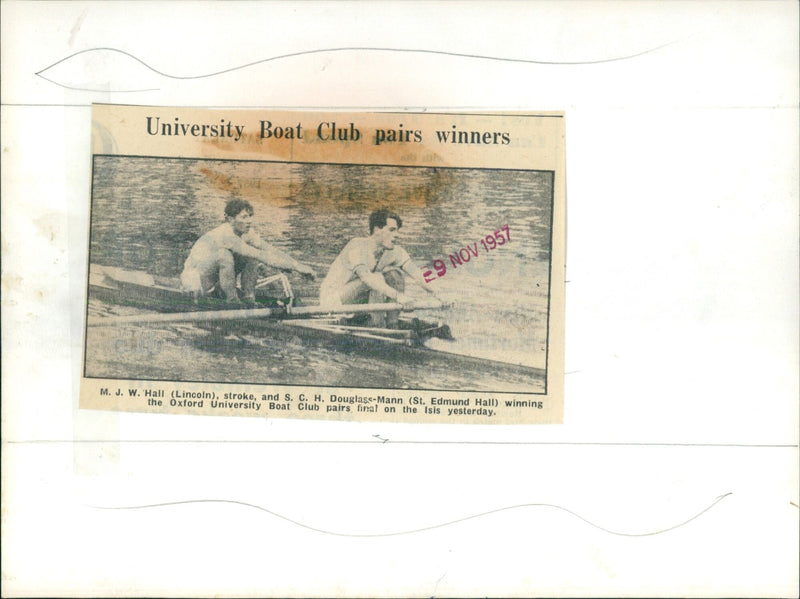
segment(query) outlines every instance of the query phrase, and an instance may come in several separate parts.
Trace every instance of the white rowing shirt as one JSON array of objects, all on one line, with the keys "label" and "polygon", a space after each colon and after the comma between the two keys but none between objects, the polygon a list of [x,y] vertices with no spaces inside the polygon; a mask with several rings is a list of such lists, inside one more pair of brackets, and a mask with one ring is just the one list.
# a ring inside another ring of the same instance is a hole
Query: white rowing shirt
[{"label": "white rowing shirt", "polygon": [[362,265],[372,272],[382,272],[391,268],[402,268],[411,258],[402,247],[396,245],[391,249],[375,252],[375,243],[370,237],[365,238],[355,238],[348,242],[345,247],[333,262],[320,288],[320,297],[330,297],[339,293],[349,283],[357,279],[356,269]]}]

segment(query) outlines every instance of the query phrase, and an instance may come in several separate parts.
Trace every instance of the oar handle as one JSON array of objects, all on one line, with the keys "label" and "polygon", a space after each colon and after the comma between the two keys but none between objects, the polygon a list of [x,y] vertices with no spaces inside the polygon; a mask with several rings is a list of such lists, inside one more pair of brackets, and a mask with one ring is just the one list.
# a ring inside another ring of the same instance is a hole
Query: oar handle
[{"label": "oar handle", "polygon": [[154,313],[112,316],[100,318],[90,318],[87,323],[90,327],[145,323],[215,322],[253,318],[288,317],[312,315],[333,314],[368,313],[399,311],[407,311],[445,308],[449,306],[438,300],[420,300],[406,305],[396,303],[343,305],[326,307],[322,306],[293,307],[281,308],[249,308],[172,313]]},{"label": "oar handle", "polygon": [[370,313],[400,311],[409,311],[431,309],[439,309],[447,307],[445,304],[438,300],[419,300],[405,305],[398,303],[353,304],[330,306],[316,306],[290,307],[286,309],[290,316],[333,314]]},{"label": "oar handle", "polygon": [[110,326],[122,324],[151,323],[207,322],[212,322],[253,318],[265,318],[285,315],[285,308],[257,308],[251,309],[243,308],[241,309],[217,310],[175,313],[156,313],[114,316],[99,318],[89,319],[87,323],[89,327],[100,326]]}]

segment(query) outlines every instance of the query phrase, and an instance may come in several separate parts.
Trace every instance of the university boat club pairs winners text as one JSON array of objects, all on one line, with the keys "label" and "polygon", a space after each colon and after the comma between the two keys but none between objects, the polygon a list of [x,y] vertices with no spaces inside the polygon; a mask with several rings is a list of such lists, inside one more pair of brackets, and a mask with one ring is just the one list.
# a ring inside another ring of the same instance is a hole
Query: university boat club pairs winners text
[{"label": "university boat club pairs winners text", "polygon": [[[271,139],[304,140],[309,132],[301,123],[290,125],[275,124],[268,120],[259,120],[259,134],[254,136],[245,132],[245,125],[235,123],[226,119],[220,119],[219,123],[194,123],[181,121],[177,116],[172,122],[160,117],[146,116],[145,120],[147,134],[153,136],[177,136],[203,138],[223,138],[236,142],[254,137],[259,140]],[[499,145],[510,145],[512,135],[506,131],[480,131],[459,129],[455,124],[450,129],[434,130],[434,140],[442,144]],[[332,121],[324,121],[311,128],[313,137],[320,142],[359,142],[363,137],[362,131],[352,122],[342,125]],[[423,143],[423,130],[405,128],[401,122],[396,127],[384,129],[375,128],[371,135],[371,142],[376,146],[387,143]]]}]

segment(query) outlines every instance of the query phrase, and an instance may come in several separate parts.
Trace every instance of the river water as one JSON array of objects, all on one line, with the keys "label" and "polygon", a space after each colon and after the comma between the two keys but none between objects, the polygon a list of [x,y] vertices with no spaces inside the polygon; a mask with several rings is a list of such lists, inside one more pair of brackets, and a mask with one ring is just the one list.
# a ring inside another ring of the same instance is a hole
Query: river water
[{"label": "river water", "polygon": [[[448,322],[457,341],[432,340],[432,345],[450,352],[544,368],[546,359],[552,181],[551,173],[535,171],[370,166],[96,156],[93,170],[90,263],[144,271],[154,275],[178,277],[191,246],[201,235],[222,222],[225,203],[236,196],[254,205],[254,227],[264,239],[313,267],[319,275],[316,283],[290,275],[296,295],[315,297],[328,266],[352,237],[368,235],[367,217],[373,209],[388,205],[404,220],[399,241],[421,268],[441,259],[448,270],[439,277],[433,269],[431,286],[455,307],[445,312],[419,313],[421,318]],[[542,376],[508,376],[493,368],[433,367],[423,357],[394,355],[383,351],[340,351],[330,344],[272,343],[270,339],[239,332],[224,338],[191,325],[171,326],[137,325],[117,329],[89,328],[87,337],[86,376],[202,381],[229,381],[365,387],[515,391],[542,392]],[[511,241],[495,247],[484,238],[507,225]],[[89,313],[120,311],[90,300]],[[426,294],[410,283],[408,293],[422,297]]]}]

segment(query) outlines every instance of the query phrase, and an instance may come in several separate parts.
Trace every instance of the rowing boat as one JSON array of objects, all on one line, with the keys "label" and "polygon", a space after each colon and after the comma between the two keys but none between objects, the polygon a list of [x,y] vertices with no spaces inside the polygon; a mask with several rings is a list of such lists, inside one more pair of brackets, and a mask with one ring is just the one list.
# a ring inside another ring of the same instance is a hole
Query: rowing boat
[{"label": "rowing boat", "polygon": [[[205,326],[224,326],[230,329],[245,326],[253,332],[280,328],[303,337],[317,337],[371,343],[375,342],[392,345],[421,346],[430,338],[453,340],[450,330],[443,322],[430,322],[415,318],[399,318],[396,327],[378,327],[370,324],[370,313],[409,310],[398,303],[355,305],[332,308],[310,305],[295,296],[285,275],[281,274],[260,280],[256,288],[256,304],[232,304],[211,294],[198,298],[191,293],[181,290],[178,279],[157,277],[145,272],[91,264],[89,278],[89,297],[114,305],[142,309],[148,312],[89,318],[88,326],[108,326],[143,323],[168,323],[191,322]],[[440,303],[418,303],[413,309],[442,308]]]},{"label": "rowing boat", "polygon": [[185,323],[219,338],[245,341],[253,335],[270,344],[320,343],[338,352],[357,351],[389,363],[398,360],[447,375],[452,372],[468,373],[475,380],[494,380],[492,389],[525,390],[542,387],[545,376],[544,369],[468,355],[450,349],[454,339],[449,326],[443,322],[404,317],[399,318],[397,328],[377,327],[369,324],[369,314],[375,312],[443,309],[441,302],[415,302],[410,309],[395,303],[344,306],[334,309],[313,305],[295,297],[285,274],[277,275],[260,281],[256,289],[257,305],[233,305],[211,295],[199,298],[181,290],[176,279],[157,277],[144,272],[91,264],[89,280],[89,297],[112,307],[105,310],[88,310],[88,327],[123,326],[145,324],[179,325]]}]

